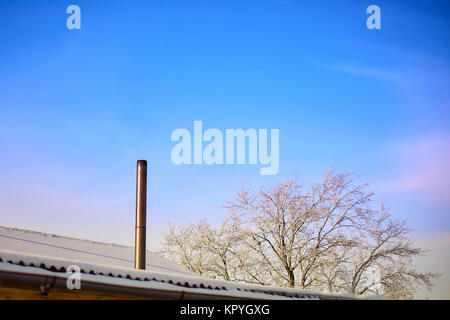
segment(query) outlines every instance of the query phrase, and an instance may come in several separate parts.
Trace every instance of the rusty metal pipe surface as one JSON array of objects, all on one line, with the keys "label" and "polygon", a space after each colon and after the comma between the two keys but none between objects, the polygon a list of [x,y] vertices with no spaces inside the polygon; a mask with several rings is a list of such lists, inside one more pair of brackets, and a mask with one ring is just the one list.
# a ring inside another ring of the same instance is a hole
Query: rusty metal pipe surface
[{"label": "rusty metal pipe surface", "polygon": [[138,160],[137,163],[136,191],[136,218],[135,241],[135,269],[145,269],[146,259],[146,213],[147,191],[147,160]]}]

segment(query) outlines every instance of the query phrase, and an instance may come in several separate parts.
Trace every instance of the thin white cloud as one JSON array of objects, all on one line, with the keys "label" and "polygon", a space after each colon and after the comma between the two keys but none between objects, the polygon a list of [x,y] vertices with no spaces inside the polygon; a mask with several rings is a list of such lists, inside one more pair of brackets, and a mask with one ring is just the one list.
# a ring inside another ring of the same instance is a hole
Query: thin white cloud
[{"label": "thin white cloud", "polygon": [[427,298],[434,299],[443,299],[450,300],[450,294],[450,232],[443,233],[437,233],[416,235],[416,245],[422,248],[430,249],[426,256],[416,258],[414,262],[418,270],[422,272],[427,272],[440,273],[441,277],[435,282],[435,285],[432,289],[431,293],[427,290],[419,291],[415,296],[416,298],[421,299]]},{"label": "thin white cloud", "polygon": [[422,199],[431,203],[449,204],[450,200],[450,133],[433,133],[396,144],[385,151],[386,157],[391,157],[396,168],[394,175],[382,184],[383,189],[388,192],[403,193],[407,192],[417,194]]},{"label": "thin white cloud", "polygon": [[339,72],[365,78],[372,79],[394,83],[401,83],[407,80],[400,72],[396,72],[391,70],[386,70],[381,68],[367,67],[356,66],[342,65],[330,65],[323,68],[332,71]]}]

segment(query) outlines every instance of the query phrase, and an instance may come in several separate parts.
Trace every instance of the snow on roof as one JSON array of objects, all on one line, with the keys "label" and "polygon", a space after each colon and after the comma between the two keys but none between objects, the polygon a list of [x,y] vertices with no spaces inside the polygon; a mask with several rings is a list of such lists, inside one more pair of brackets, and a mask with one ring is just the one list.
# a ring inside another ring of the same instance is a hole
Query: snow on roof
[{"label": "snow on roof", "polygon": [[[70,261],[98,264],[121,268],[134,268],[134,248],[127,246],[72,238],[51,234],[5,227],[0,226],[0,249],[6,249],[17,253],[37,255],[72,260]],[[177,273],[194,275],[196,274],[183,267],[169,261],[152,252],[147,251],[146,258],[146,268],[152,271]]]},{"label": "snow on roof", "polygon": [[209,295],[222,298],[276,299],[353,299],[358,297],[351,295],[323,294],[310,291],[296,289],[271,287],[208,279],[202,277],[147,250],[146,270],[137,270],[133,268],[134,251],[133,247],[71,238],[32,231],[10,228],[0,226],[0,273],[4,273],[24,275],[49,276],[66,280],[69,275],[66,270],[69,265],[78,265],[81,269],[82,275],[82,281],[110,286],[116,286],[147,290],[193,294],[193,296]]}]

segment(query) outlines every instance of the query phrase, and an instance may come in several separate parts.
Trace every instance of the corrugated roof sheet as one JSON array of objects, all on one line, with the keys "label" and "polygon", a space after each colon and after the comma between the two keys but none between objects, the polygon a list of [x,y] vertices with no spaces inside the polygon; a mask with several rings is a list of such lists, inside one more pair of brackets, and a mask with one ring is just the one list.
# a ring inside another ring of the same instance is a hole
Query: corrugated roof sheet
[{"label": "corrugated roof sheet", "polygon": [[134,251],[132,247],[71,238],[31,231],[10,228],[0,227],[0,272],[13,272],[21,274],[31,273],[36,274],[42,273],[65,279],[70,275],[66,271],[68,266],[77,265],[81,268],[82,276],[82,281],[88,281],[112,286],[116,285],[132,287],[142,289],[187,292],[208,292],[215,296],[227,298],[273,299],[287,298],[292,299],[351,299],[359,297],[351,295],[332,295],[296,289],[261,286],[208,279],[204,278],[153,253],[148,252],[146,270],[137,270],[133,268],[133,257]]}]

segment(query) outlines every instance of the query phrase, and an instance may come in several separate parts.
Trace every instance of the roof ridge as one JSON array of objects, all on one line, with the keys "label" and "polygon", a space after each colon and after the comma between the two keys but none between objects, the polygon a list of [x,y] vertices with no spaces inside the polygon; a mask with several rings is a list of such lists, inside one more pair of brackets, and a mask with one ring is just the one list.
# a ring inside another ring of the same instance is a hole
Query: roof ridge
[{"label": "roof ridge", "polygon": [[[25,232],[26,233],[49,237],[65,239],[69,240],[73,240],[90,243],[104,245],[111,245],[117,247],[132,248],[132,246],[128,246],[126,245],[109,242],[93,241],[95,240],[84,239],[73,237],[61,235],[50,233],[43,232],[26,229],[15,228],[13,227],[8,227],[0,225],[0,228],[2,228],[13,231]],[[151,251],[146,250],[150,253]]]},{"label": "roof ridge", "polygon": [[[7,238],[19,241],[34,243],[41,246],[45,246],[62,249],[89,255],[102,257],[119,261],[133,263],[132,258],[124,258],[119,255],[102,253],[103,250],[110,250],[125,249],[133,251],[135,249],[131,246],[127,246],[119,244],[101,242],[52,234],[31,230],[0,226],[0,238]],[[162,256],[160,252],[147,250],[147,255],[153,259],[149,262],[146,262],[146,266],[152,266],[161,269],[167,269],[169,270],[176,269],[180,272],[187,274],[192,271],[187,268],[167,259],[166,257]],[[65,240],[74,240],[80,243],[68,243],[63,245],[52,243],[51,238]],[[104,248],[98,248],[93,251],[89,249],[83,249],[78,245],[89,245],[104,246]],[[36,236],[37,240],[29,236]]]}]

